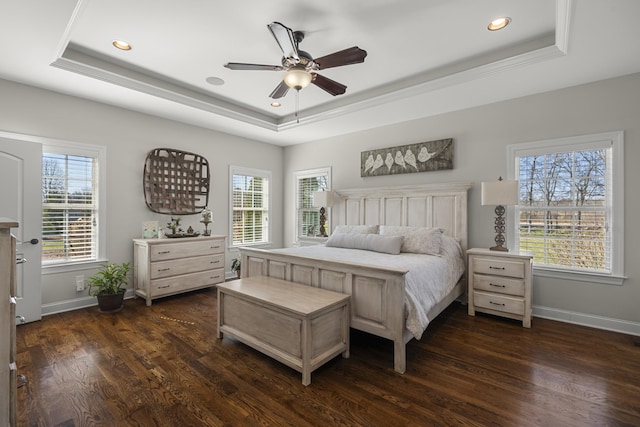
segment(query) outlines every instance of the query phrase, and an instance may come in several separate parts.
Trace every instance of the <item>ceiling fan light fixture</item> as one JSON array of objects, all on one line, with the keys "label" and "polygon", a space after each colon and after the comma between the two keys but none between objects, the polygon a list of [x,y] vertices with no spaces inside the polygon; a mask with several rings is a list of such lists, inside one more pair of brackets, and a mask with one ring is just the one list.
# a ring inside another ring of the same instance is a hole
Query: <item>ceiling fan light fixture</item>
[{"label": "ceiling fan light fixture", "polygon": [[508,17],[501,17],[491,21],[487,28],[490,31],[497,31],[502,29],[506,27],[510,23],[511,19]]},{"label": "ceiling fan light fixture", "polygon": [[302,89],[308,86],[311,82],[313,78],[312,74],[307,71],[304,67],[294,67],[285,73],[283,80],[288,87],[298,90]]}]

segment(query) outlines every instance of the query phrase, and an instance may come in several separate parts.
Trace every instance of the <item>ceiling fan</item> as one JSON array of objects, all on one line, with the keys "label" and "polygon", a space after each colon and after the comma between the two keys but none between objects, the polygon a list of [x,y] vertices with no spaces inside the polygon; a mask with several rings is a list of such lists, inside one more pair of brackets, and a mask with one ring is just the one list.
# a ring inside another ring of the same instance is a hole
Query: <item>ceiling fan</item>
[{"label": "ceiling fan", "polygon": [[304,33],[300,31],[294,31],[279,22],[271,22],[268,27],[283,53],[281,65],[268,65],[228,62],[224,66],[232,70],[257,70],[286,71],[280,84],[271,92],[270,97],[276,99],[284,97],[291,87],[298,91],[312,83],[334,96],[344,94],[347,86],[318,74],[317,71],[329,68],[364,62],[367,52],[356,46],[315,59],[308,53],[298,49],[299,44],[304,38]]}]

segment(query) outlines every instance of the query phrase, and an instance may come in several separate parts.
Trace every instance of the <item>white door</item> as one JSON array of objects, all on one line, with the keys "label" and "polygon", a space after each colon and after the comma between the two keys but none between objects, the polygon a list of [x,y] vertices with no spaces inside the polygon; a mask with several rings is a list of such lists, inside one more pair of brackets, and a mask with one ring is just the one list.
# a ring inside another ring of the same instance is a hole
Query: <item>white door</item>
[{"label": "white door", "polygon": [[18,299],[16,309],[17,316],[23,316],[26,322],[40,320],[42,312],[41,271],[41,223],[42,219],[41,188],[41,182],[42,144],[23,140],[21,135],[0,132],[0,216],[19,221],[19,227],[11,230],[17,241],[16,259],[27,261],[16,266],[17,278],[17,295]]}]

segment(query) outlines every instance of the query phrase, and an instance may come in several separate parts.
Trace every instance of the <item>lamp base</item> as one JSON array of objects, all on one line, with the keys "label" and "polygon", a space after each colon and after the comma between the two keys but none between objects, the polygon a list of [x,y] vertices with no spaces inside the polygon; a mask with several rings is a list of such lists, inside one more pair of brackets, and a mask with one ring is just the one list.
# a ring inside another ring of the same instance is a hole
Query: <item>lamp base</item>
[{"label": "lamp base", "polygon": [[503,233],[505,232],[505,222],[504,217],[505,209],[503,205],[498,205],[495,209],[496,216],[495,223],[495,228],[496,235],[494,240],[497,245],[488,249],[495,251],[508,252],[508,248],[503,246],[506,240]]}]

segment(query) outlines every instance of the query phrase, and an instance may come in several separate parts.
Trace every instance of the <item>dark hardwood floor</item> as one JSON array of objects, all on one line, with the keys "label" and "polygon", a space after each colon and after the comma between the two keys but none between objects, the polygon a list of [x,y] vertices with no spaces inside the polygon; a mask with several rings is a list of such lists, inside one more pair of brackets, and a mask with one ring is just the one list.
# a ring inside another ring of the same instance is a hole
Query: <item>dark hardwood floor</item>
[{"label": "dark hardwood floor", "polygon": [[518,322],[481,315],[469,317],[464,306],[455,303],[431,324],[421,340],[408,343],[408,370],[403,376],[393,371],[391,342],[352,330],[350,359],[338,357],[313,373],[311,386],[303,387],[299,373],[232,339],[216,339],[216,290],[207,290],[158,300],[149,308],[139,299],[127,300],[122,312],[101,315],[95,307],[46,317],[41,321],[18,327],[17,338],[19,372],[27,376],[27,383],[17,391],[19,426],[250,426],[257,425],[328,426],[399,426],[462,425],[485,426],[640,426],[640,338],[536,318],[531,329],[523,329]]}]

